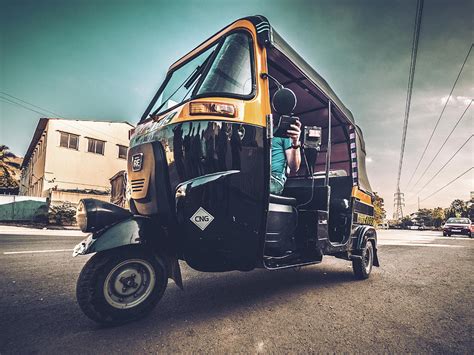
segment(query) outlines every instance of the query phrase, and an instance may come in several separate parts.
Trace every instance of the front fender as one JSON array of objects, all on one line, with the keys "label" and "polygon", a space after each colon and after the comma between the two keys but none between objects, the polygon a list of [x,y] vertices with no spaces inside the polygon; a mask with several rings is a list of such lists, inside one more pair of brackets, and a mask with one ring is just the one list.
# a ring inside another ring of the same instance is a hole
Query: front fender
[{"label": "front fender", "polygon": [[[81,242],[74,248],[73,257],[112,249],[128,245],[141,244],[147,242],[147,237],[151,237],[150,233],[160,233],[148,218],[137,216],[124,220],[105,229],[89,236]],[[175,281],[178,286],[183,290],[182,278],[178,259],[175,253],[160,253],[166,265],[168,272],[168,276]],[[154,250],[157,255],[159,250]]]},{"label": "front fender", "polygon": [[89,253],[98,252],[115,248],[122,246],[134,244],[140,244],[144,241],[140,233],[146,223],[146,219],[139,217],[133,217],[115,224],[99,232],[92,234],[76,246],[73,252],[73,256],[89,254]]}]

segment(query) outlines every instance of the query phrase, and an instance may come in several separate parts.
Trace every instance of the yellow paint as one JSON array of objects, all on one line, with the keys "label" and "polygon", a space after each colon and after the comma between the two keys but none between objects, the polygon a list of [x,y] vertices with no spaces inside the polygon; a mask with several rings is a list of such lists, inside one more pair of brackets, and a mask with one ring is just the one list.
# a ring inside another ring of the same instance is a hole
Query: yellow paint
[{"label": "yellow paint", "polygon": [[374,217],[372,216],[367,215],[359,213],[357,213],[357,223],[362,224],[369,225],[373,225],[374,221]]},{"label": "yellow paint", "polygon": [[361,190],[356,186],[354,186],[352,190],[352,197],[354,197],[358,199],[362,202],[371,206],[373,206],[372,201],[372,199],[370,195]]},{"label": "yellow paint", "polygon": [[[248,31],[252,38],[254,54],[254,61],[256,81],[257,86],[254,98],[246,100],[232,98],[214,97],[207,97],[193,100],[190,102],[212,102],[214,99],[216,102],[232,104],[236,107],[237,113],[236,117],[231,118],[223,116],[211,115],[198,115],[190,116],[189,111],[190,101],[170,111],[153,119],[159,121],[166,116],[173,112],[177,112],[171,121],[166,124],[174,124],[187,121],[208,120],[221,120],[233,122],[240,122],[265,127],[266,125],[266,115],[271,113],[268,80],[260,78],[260,74],[267,71],[266,50],[264,47],[260,47],[257,42],[257,35],[253,24],[247,20],[239,20],[224,29],[180,59],[172,65],[169,70],[172,70],[211,45],[223,36],[231,31],[238,29],[244,29]],[[152,120],[148,119],[141,124],[146,124]]]}]

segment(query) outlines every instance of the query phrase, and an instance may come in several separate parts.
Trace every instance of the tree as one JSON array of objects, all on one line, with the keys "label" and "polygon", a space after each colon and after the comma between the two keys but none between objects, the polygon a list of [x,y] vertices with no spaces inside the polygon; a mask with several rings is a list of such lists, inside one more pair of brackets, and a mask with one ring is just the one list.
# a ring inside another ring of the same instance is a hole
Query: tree
[{"label": "tree", "polygon": [[413,223],[410,216],[404,216],[401,221],[402,228],[407,228],[408,226],[412,226],[413,224]]},{"label": "tree", "polygon": [[433,214],[432,216],[433,211],[430,209],[419,209],[417,213],[417,217],[421,223],[422,224],[426,226],[432,226],[433,224]]},{"label": "tree", "polygon": [[19,184],[14,177],[15,175],[15,169],[20,169],[20,164],[14,161],[18,157],[13,153],[11,152],[8,146],[0,144],[0,188],[13,189],[18,188]]},{"label": "tree", "polygon": [[446,217],[445,216],[444,209],[440,207],[437,207],[432,210],[432,218],[434,227],[439,228],[442,224]]},{"label": "tree", "polygon": [[375,192],[374,193],[374,225],[381,224],[386,217],[386,212],[384,206],[384,199],[381,197]]},{"label": "tree", "polygon": [[467,204],[468,214],[468,218],[470,218],[472,222],[473,220],[474,222],[474,197],[471,193],[471,198],[468,202]]},{"label": "tree", "polygon": [[451,203],[450,207],[445,210],[446,218],[455,217],[468,217],[468,210],[467,206],[465,202],[459,199],[456,199]]}]

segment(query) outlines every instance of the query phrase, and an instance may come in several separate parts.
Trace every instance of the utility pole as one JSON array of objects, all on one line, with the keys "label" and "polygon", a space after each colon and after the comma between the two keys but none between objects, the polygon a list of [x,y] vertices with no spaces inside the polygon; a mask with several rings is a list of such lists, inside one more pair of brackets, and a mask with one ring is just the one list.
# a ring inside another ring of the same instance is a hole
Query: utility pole
[{"label": "utility pole", "polygon": [[419,38],[421,26],[422,13],[424,0],[418,0],[417,2],[415,23],[412,44],[411,62],[410,64],[408,84],[405,112],[403,124],[402,137],[400,155],[396,188],[396,192],[394,194],[394,219],[399,221],[403,218],[404,194],[400,192],[400,181],[403,163],[407,131],[411,104],[411,98],[412,94],[415,71]]},{"label": "utility pole", "polygon": [[396,193],[394,193],[394,210],[393,219],[396,220],[400,221],[403,217],[403,207],[405,206],[404,199],[404,193],[400,192],[399,188],[398,188]]},{"label": "utility pole", "polygon": [[418,212],[420,209],[420,198],[418,195]]}]

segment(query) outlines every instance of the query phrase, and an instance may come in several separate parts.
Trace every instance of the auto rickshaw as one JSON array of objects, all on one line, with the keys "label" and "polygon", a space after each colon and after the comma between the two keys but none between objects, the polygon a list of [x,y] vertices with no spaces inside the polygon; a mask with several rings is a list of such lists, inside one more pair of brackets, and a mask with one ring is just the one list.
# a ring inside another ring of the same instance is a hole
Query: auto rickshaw
[{"label": "auto rickshaw", "polygon": [[[130,210],[94,199],[83,199],[78,206],[77,219],[82,231],[92,234],[74,248],[73,256],[95,253],[84,266],[77,283],[77,300],[84,313],[95,321],[108,324],[125,322],[146,315],[160,301],[170,278],[183,289],[179,260],[185,261],[191,268],[202,272],[248,271],[258,268],[275,270],[321,263],[324,254],[351,261],[357,279],[369,278],[373,265],[378,266],[377,237],[373,224],[373,196],[366,172],[364,138],[352,115],[321,76],[304,61],[278,34],[263,15],[236,20],[173,64],[135,129],[131,130],[128,157],[128,179]],[[273,135],[294,119],[300,119],[303,133],[301,137],[303,164],[297,173],[288,176],[282,195],[270,194],[271,146]]]}]

